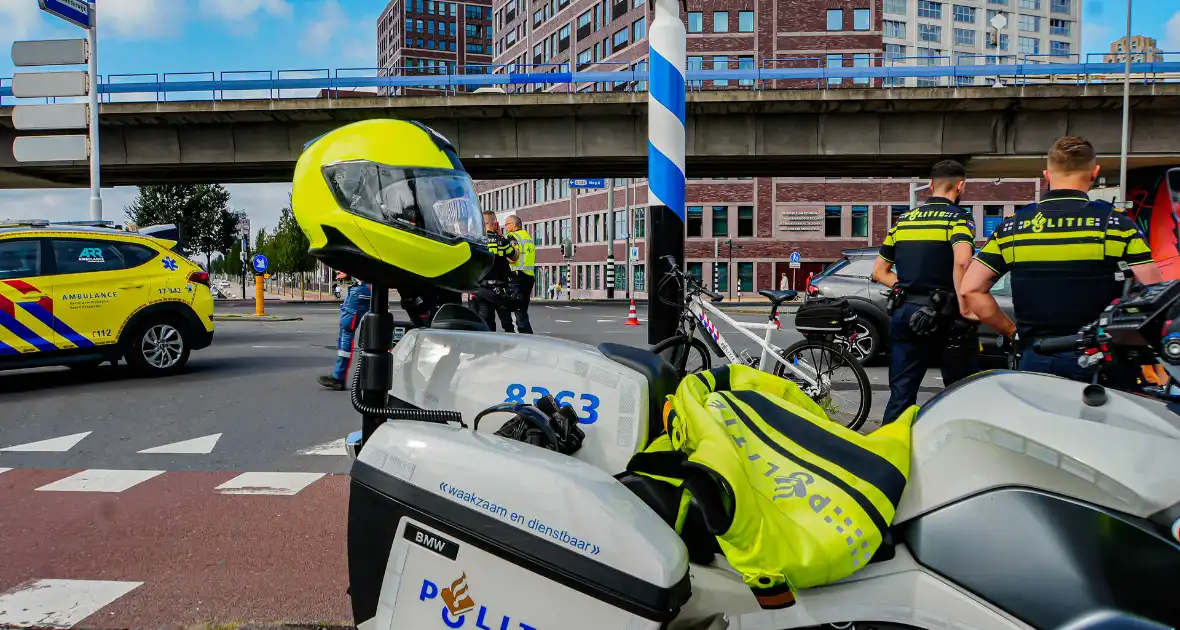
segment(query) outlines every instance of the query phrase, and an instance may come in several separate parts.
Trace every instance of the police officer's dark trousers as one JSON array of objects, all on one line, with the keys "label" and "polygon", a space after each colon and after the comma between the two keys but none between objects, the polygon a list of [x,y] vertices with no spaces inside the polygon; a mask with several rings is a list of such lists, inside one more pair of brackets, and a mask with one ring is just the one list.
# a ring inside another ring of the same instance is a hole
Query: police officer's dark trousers
[{"label": "police officer's dark trousers", "polygon": [[922,307],[912,302],[906,302],[898,307],[891,316],[890,331],[890,397],[883,416],[883,424],[887,424],[897,419],[906,409],[915,404],[925,373],[932,364],[939,363],[944,386],[949,386],[953,383],[979,371],[976,339],[972,337],[956,348],[947,348],[948,342],[945,332],[946,325],[940,326],[940,331],[926,336],[920,336],[914,333],[910,326],[910,318]]},{"label": "police officer's dark trousers", "polygon": [[510,311],[505,303],[503,291],[499,291],[493,286],[483,286],[476,294],[476,310],[479,315],[486,323],[490,331],[496,332],[496,317],[499,316],[504,332],[515,332],[512,321]]},{"label": "police officer's dark trousers", "polygon": [[528,312],[531,296],[534,289],[535,281],[535,277],[522,273],[516,273],[514,280],[518,289],[518,298],[513,313],[515,315],[517,331],[526,334],[533,334]]}]

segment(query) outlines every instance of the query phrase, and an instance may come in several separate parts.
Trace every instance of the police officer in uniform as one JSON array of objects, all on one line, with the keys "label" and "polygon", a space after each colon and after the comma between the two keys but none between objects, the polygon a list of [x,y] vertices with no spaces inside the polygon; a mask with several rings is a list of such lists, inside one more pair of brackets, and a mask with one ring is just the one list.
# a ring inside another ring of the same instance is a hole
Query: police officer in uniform
[{"label": "police officer in uniform", "polygon": [[969,212],[956,205],[965,187],[965,168],[956,161],[946,160],[933,165],[930,188],[934,195],[925,203],[903,214],[888,233],[874,266],[873,279],[890,288],[891,324],[890,397],[882,419],[885,424],[892,422],[915,403],[922,380],[929,366],[940,359],[944,384],[948,385],[978,371],[977,347],[972,324],[964,318],[965,308],[957,292],[959,282],[971,262],[974,246],[975,224]]},{"label": "police officer in uniform", "polygon": [[489,251],[496,257],[491,268],[483,280],[481,289],[476,293],[475,307],[478,313],[492,331],[496,330],[496,317],[498,313],[505,332],[514,332],[510,309],[514,298],[515,287],[511,281],[511,266],[519,257],[519,253],[514,243],[500,234],[500,226],[494,212],[486,211],[483,214]]},{"label": "police officer in uniform", "polygon": [[[1047,157],[1047,168],[1043,173],[1049,188],[1040,201],[1023,208],[1003,221],[974,260],[960,287],[970,309],[980,320],[1009,338],[1016,337],[1016,348],[1021,352],[1020,369],[1048,373],[1086,382],[1091,381],[1096,368],[1079,367],[1080,351],[1044,356],[1032,348],[1038,338],[1076,334],[1081,327],[1096,320],[1103,309],[1120,296],[1126,275],[1124,263],[1136,280],[1145,285],[1161,282],[1163,278],[1137,225],[1130,217],[1106,202],[1088,199],[1088,192],[1100,173],[1093,144],[1081,137],[1064,137],[1055,142]],[[1010,274],[1015,324],[1001,311],[989,289],[1006,273]]]},{"label": "police officer in uniform", "polygon": [[518,216],[512,214],[504,220],[508,238],[515,243],[519,255],[511,264],[511,278],[516,290],[517,299],[511,310],[515,316],[517,332],[528,334],[534,333],[528,315],[529,302],[535,285],[535,264],[536,252],[533,237],[524,229]]}]

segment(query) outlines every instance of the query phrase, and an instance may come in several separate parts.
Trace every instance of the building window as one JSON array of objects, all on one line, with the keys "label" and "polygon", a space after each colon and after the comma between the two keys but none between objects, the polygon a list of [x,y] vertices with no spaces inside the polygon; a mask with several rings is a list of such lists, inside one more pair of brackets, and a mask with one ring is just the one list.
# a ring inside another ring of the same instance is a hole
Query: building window
[{"label": "building window", "polygon": [[1050,54],[1055,57],[1068,57],[1071,55],[1069,42],[1050,40]]},{"label": "building window", "polygon": [[839,31],[843,29],[843,10],[839,9],[829,9],[826,13],[826,28],[830,31]]},{"label": "building window", "polygon": [[635,291],[645,291],[645,265],[641,264],[633,265],[633,287]]},{"label": "building window", "polygon": [[869,210],[868,206],[852,206],[852,237],[857,238],[868,238],[868,230]]},{"label": "building window", "polygon": [[712,206],[712,237],[728,236],[728,208],[725,206]]},{"label": "building window", "polygon": [[1019,0],[1019,8],[1029,10],[1040,10],[1041,4],[1040,0]]},{"label": "building window", "polygon": [[687,270],[690,276],[693,277],[698,284],[704,285],[703,276],[703,263],[699,262],[687,262]]},{"label": "building window", "polygon": [[727,291],[729,286],[728,269],[728,262],[714,262],[715,267],[714,274],[717,280],[714,290],[720,292]]},{"label": "building window", "polygon": [[[853,56],[853,67],[858,68],[869,68],[871,64],[871,55],[867,53],[855,53]],[[869,77],[856,77],[852,80],[854,84],[863,85],[868,85],[870,81]]]},{"label": "building window", "polygon": [[954,5],[953,9],[954,19],[955,22],[972,24],[976,23],[976,8],[962,5]]},{"label": "building window", "polygon": [[889,20],[884,20],[883,23],[884,37],[904,39],[906,36],[905,22]]},{"label": "building window", "polygon": [[[755,62],[754,57],[750,56],[738,57],[738,70],[755,70]],[[738,84],[744,86],[754,86],[754,79],[739,79]]]},{"label": "building window", "polygon": [[[835,54],[837,55],[827,55],[825,63],[827,68],[832,69],[839,69],[843,67],[843,59],[842,55]],[[842,84],[842,78],[828,78],[828,85],[838,85]]]},{"label": "building window", "polygon": [[646,208],[633,208],[633,239],[644,238],[646,233]]},{"label": "building window", "polygon": [[1032,37],[1022,37],[1024,36],[1018,38],[1018,42],[1019,52],[1027,55],[1030,54],[1039,54],[1039,46],[1040,40]]},{"label": "building window", "polygon": [[904,45],[894,44],[885,44],[885,59],[891,61],[904,58],[906,54],[906,48]]},{"label": "building window", "polygon": [[954,28],[954,42],[956,45],[972,47],[976,45],[976,30],[971,29]]},{"label": "building window", "polygon": [[738,30],[739,32],[750,33],[754,31],[754,11],[741,11],[737,14],[739,19]]},{"label": "building window", "polygon": [[936,19],[942,19],[942,3],[938,2],[933,2],[929,0],[919,0],[917,15],[920,17],[924,17]]},{"label": "building window", "polygon": [[725,33],[729,32],[729,13],[726,11],[713,11],[713,32],[718,33]]},{"label": "building window", "polygon": [[894,205],[890,207],[890,214],[891,218],[890,223],[891,226],[896,225],[901,216],[910,209],[908,206],[902,205]]},{"label": "building window", "polygon": [[703,237],[703,208],[700,206],[688,206],[686,216],[686,237]]},{"label": "building window", "polygon": [[754,208],[751,206],[738,206],[738,213],[737,235],[739,238],[746,237],[754,237]]},{"label": "building window", "polygon": [[580,52],[577,57],[577,61],[580,69],[585,66],[589,66],[593,60],[593,52],[590,48]]},{"label": "building window", "polygon": [[1060,19],[1050,19],[1050,34],[1058,36],[1069,37],[1071,30],[1071,21]]},{"label": "building window", "polygon": [[865,31],[870,30],[870,9],[854,9],[854,22],[853,29],[859,31]]},{"label": "building window", "polygon": [[612,54],[626,47],[629,43],[629,29],[626,27],[616,32],[613,37],[613,43]]},{"label": "building window", "polygon": [[842,211],[840,206],[826,206],[825,209],[824,235],[827,237],[839,237],[842,233]]},{"label": "building window", "polygon": [[646,37],[646,17],[641,17],[632,24],[632,41],[637,42]]},{"label": "building window", "polygon": [[593,265],[594,273],[594,289],[598,291],[601,287],[602,265]]},{"label": "building window", "polygon": [[[728,56],[713,56],[713,70],[729,70],[729,60]],[[729,80],[722,79],[713,81],[715,87],[725,87],[729,85]]]},{"label": "building window", "polygon": [[929,42],[941,42],[941,25],[923,23],[919,23],[919,40]]},{"label": "building window", "polygon": [[903,16],[907,14],[906,10],[907,6],[906,0],[884,0],[883,12]]},{"label": "building window", "polygon": [[1019,30],[1026,32],[1039,32],[1039,16],[1027,15],[1019,15]]},{"label": "building window", "polygon": [[688,32],[693,33],[701,33],[703,30],[703,12],[688,12]]},{"label": "building window", "polygon": [[752,292],[754,289],[754,262],[739,262],[737,266],[738,270],[738,290],[741,292]]},{"label": "building window", "polygon": [[1050,0],[1051,13],[1070,14],[1072,10],[1072,0]]}]

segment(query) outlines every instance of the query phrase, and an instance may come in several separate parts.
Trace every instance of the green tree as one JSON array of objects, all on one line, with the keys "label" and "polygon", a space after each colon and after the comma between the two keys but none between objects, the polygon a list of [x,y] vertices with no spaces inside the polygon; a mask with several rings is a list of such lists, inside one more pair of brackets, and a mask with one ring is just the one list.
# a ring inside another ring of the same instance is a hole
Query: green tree
[{"label": "green tree", "polygon": [[140,186],[136,197],[131,205],[124,208],[129,220],[140,226],[172,223],[181,229],[181,248],[186,251],[205,254],[207,266],[211,264],[211,255],[216,252],[226,252],[232,245],[236,219],[229,210],[230,193],[222,186],[217,184],[199,184],[195,185],[160,185]]},{"label": "green tree", "polygon": [[315,259],[308,252],[310,245],[309,241],[295,220],[290,206],[281,209],[279,222],[272,237],[276,255],[275,264],[277,270],[286,273],[300,273],[310,271],[315,268]]}]

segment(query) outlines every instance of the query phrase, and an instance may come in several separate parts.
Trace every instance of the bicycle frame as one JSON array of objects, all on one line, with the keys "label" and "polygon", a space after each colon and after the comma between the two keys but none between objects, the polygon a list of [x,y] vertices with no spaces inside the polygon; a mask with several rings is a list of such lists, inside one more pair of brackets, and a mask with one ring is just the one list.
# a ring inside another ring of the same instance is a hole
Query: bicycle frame
[{"label": "bicycle frame", "polygon": [[[743,359],[736,353],[713,323],[706,311],[712,314],[750,339],[762,349],[758,367],[762,371],[770,372],[770,359],[774,360],[803,380],[810,386],[816,386],[818,372],[805,364],[797,366],[789,362],[779,354],[783,349],[771,343],[772,332],[781,329],[781,325],[776,318],[772,318],[765,324],[739,322],[730,317],[712,304],[704,300],[698,295],[689,302],[688,308],[693,317],[695,327],[688,332],[691,340],[693,330],[699,328],[707,332],[715,351],[720,350],[719,356],[723,356],[732,363],[744,363]],[[751,330],[765,330],[763,337],[759,337]],[[805,366],[812,371],[808,375],[800,368]]]}]

